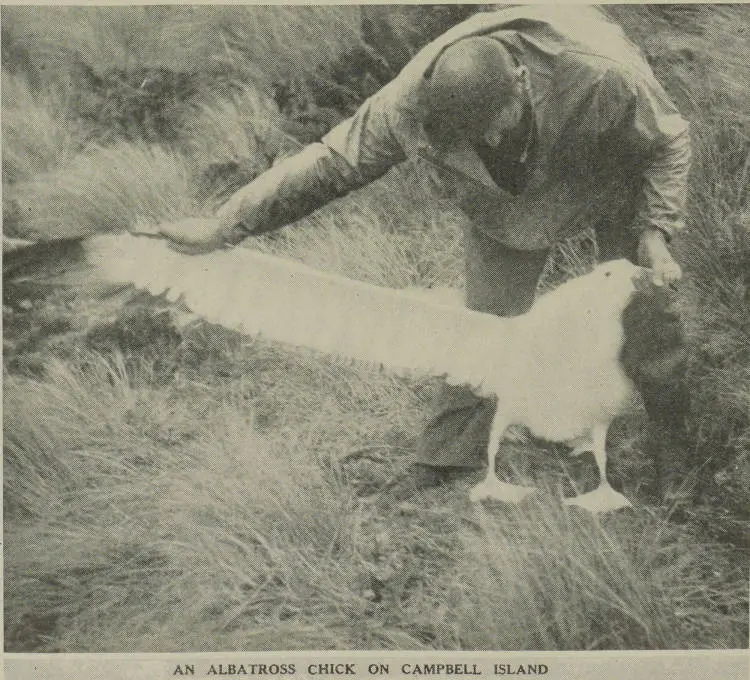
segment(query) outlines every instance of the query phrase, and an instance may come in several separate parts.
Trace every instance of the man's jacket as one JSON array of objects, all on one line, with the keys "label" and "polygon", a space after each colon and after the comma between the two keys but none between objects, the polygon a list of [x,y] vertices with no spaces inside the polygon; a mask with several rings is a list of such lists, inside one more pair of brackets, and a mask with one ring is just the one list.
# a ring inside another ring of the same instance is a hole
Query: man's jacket
[{"label": "man's jacket", "polygon": [[[688,126],[653,75],[639,50],[596,9],[583,7],[522,7],[477,14],[423,48],[394,80],[365,102],[353,117],[337,126],[318,143],[279,163],[237,193],[221,211],[242,219],[243,234],[258,233],[288,224],[330,201],[385,174],[390,167],[408,158],[420,158],[434,166],[446,188],[477,228],[509,247],[526,250],[549,248],[555,241],[590,227],[640,230],[655,227],[671,237],[682,225],[690,150]],[[536,153],[530,163],[526,185],[516,196],[497,185],[475,151],[440,152],[429,146],[422,125],[425,81],[444,48],[473,35],[497,38],[530,73],[532,107],[537,131]]]}]

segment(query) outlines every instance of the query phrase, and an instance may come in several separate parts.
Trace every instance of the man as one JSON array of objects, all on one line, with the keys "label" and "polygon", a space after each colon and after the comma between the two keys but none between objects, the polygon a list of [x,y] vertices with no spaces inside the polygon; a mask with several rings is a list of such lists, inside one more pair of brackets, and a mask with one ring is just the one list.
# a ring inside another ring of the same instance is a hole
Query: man
[{"label": "man", "polygon": [[[218,211],[217,220],[164,225],[163,234],[198,251],[223,246],[293,222],[333,199],[382,176],[392,165],[414,156],[430,162],[470,220],[466,235],[466,303],[469,308],[508,317],[528,311],[547,256],[555,242],[590,227],[596,231],[601,259],[627,257],[653,269],[654,282],[660,286],[680,279],[681,272],[666,246],[682,225],[690,151],[688,126],[656,80],[638,49],[596,9],[588,7],[519,7],[474,15],[422,49],[398,76],[319,142],[273,167],[237,193]],[[424,483],[437,482],[450,469],[475,469],[483,464],[493,406],[465,389],[446,387],[440,405],[421,438],[417,459]]]}]

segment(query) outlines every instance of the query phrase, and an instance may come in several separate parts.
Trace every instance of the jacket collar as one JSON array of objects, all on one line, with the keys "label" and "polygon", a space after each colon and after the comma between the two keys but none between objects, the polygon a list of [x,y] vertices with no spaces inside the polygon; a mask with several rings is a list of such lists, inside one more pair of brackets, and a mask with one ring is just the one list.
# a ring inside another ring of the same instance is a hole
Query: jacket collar
[{"label": "jacket collar", "polygon": [[488,188],[497,192],[502,192],[501,188],[495,183],[478,154],[470,144],[466,144],[454,150],[448,151],[443,151],[436,149],[429,144],[426,139],[420,140],[417,151],[418,155],[430,163],[440,168],[446,169],[456,174],[461,175],[475,181]]}]

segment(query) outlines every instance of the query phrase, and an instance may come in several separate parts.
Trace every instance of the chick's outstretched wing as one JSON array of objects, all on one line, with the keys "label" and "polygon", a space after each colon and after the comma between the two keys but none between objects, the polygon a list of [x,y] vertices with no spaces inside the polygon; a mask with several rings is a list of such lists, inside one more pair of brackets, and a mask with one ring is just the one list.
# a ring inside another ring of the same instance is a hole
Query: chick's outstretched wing
[{"label": "chick's outstretched wing", "polygon": [[445,377],[451,382],[468,384],[480,391],[485,377],[487,351],[502,345],[513,324],[507,320],[453,306],[434,303],[407,292],[385,288],[315,270],[300,263],[240,247],[201,255],[187,255],[168,248],[166,242],[124,234],[95,237],[88,242],[86,255],[100,277],[115,283],[128,283],[156,295],[164,295],[173,302],[179,299],[194,313],[205,320],[250,335],[260,335],[276,341],[392,368]]}]

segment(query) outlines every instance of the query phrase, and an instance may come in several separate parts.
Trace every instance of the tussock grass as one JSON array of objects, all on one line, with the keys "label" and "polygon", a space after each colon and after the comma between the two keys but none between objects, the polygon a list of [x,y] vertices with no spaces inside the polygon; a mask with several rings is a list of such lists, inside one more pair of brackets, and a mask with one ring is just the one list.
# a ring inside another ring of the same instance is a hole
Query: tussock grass
[{"label": "tussock grass", "polygon": [[5,40],[19,50],[23,50],[30,69],[50,68],[63,77],[79,62],[100,74],[115,68],[127,70],[137,66],[164,68],[177,73],[208,72],[230,72],[269,84],[279,78],[314,74],[317,67],[359,42],[359,9],[339,6],[321,7],[260,6],[219,6],[207,7],[178,6],[170,7],[3,7],[3,20],[7,27]]},{"label": "tussock grass", "polygon": [[169,26],[167,36],[171,43],[191,46],[189,58],[203,53],[212,60],[258,82],[267,84],[290,77],[315,76],[320,65],[328,63],[355,45],[359,45],[359,8],[340,6],[311,7],[272,6],[212,7],[208,12],[201,8],[178,12],[177,20]]},{"label": "tussock grass", "polygon": [[63,76],[77,62],[84,63],[99,73],[113,67],[127,67],[136,64],[157,64],[163,57],[164,26],[169,20],[169,9],[138,7],[124,7],[113,9],[97,7],[9,7],[3,9],[3,20],[6,25],[6,40],[19,52],[23,50],[29,63],[24,65],[31,71],[44,65]]},{"label": "tussock grass", "polygon": [[[6,503],[33,513],[34,499],[28,495],[35,486],[23,483],[27,474],[38,480],[46,480],[37,494],[43,503],[45,489],[60,475],[63,489],[70,485],[87,485],[89,479],[82,467],[70,467],[64,456],[64,452],[109,449],[118,445],[137,451],[144,442],[138,431],[138,425],[129,426],[129,420],[137,412],[140,417],[144,405],[136,390],[131,389],[124,363],[120,357],[108,362],[94,355],[84,365],[71,368],[53,359],[46,368],[47,382],[43,383],[9,375],[5,379],[6,387],[4,404],[5,422],[11,425],[7,430],[5,460],[6,482],[13,480],[6,492]],[[157,407],[158,397],[150,406]],[[149,458],[143,451],[144,461]]]},{"label": "tussock grass", "polygon": [[49,173],[37,175],[29,181],[16,184],[9,188],[6,200],[14,201],[19,207],[19,231],[26,236],[43,240],[79,237],[105,231],[122,231],[142,223],[151,224],[195,213],[191,175],[187,163],[179,156],[162,148],[128,144],[119,144],[108,148],[93,146],[73,159],[63,168]]},{"label": "tussock grass", "polygon": [[748,518],[746,510],[750,484],[747,471],[750,414],[747,385],[750,362],[750,311],[747,294],[750,265],[750,122],[747,87],[750,71],[744,40],[733,39],[743,34],[750,22],[750,9],[745,5],[631,6],[605,6],[644,50],[656,74],[691,123],[693,162],[689,187],[688,228],[674,245],[687,274],[678,296],[693,350],[688,378],[693,399],[688,429],[691,449],[678,456],[682,467],[687,454],[695,487],[710,506],[730,504],[745,523]]},{"label": "tussock grass", "polygon": [[[721,551],[645,512],[600,523],[544,496],[523,508],[475,512],[462,493],[439,489],[395,504],[383,490],[359,498],[355,493],[356,454],[367,447],[369,472],[393,473],[394,428],[412,429],[421,407],[408,384],[358,368],[341,368],[324,359],[261,346],[246,357],[257,377],[204,387],[199,395],[188,380],[160,390],[136,387],[121,362],[89,356],[75,370],[54,363],[44,380],[12,379],[13,400],[5,403],[13,423],[23,405],[34,412],[42,438],[15,444],[33,455],[6,459],[6,480],[15,480],[22,467],[32,466],[46,482],[42,492],[22,494],[26,520],[13,522],[8,533],[6,608],[11,649],[161,651],[208,649],[235,649],[318,648],[414,648],[513,649],[738,646],[742,623],[742,582]],[[53,454],[66,472],[60,476],[38,452]]]},{"label": "tussock grass", "polygon": [[[449,589],[442,627],[451,631],[456,647],[491,649],[611,649],[623,647],[654,649],[736,645],[744,614],[740,582],[727,589],[704,578],[717,554],[665,521],[666,517],[640,512],[633,516],[598,520],[542,499],[526,507],[505,509],[500,517],[488,513],[480,518],[481,533],[468,537],[456,580]],[[705,615],[723,621],[709,632],[703,625]],[[719,558],[723,570],[729,569],[726,549]]]},{"label": "tussock grass", "polygon": [[279,112],[275,103],[255,87],[245,85],[234,92],[231,99],[201,105],[196,116],[185,125],[186,137],[184,143],[190,157],[195,158],[198,166],[235,161],[267,161],[258,170],[266,169],[268,162],[267,158],[273,159],[278,153],[278,147],[283,137],[278,128]]},{"label": "tussock grass", "polygon": [[279,158],[300,149],[302,144],[283,131],[283,122],[277,104],[258,88],[247,84],[236,86],[230,97],[200,104],[193,115],[186,120],[184,127],[185,136],[177,145],[193,167],[200,184],[199,192],[203,203],[215,210],[233,193],[267,169]]},{"label": "tussock grass", "polygon": [[[418,209],[401,207],[401,214],[408,213],[397,227],[387,224],[394,215],[384,214],[376,207],[377,199],[387,194],[391,200],[399,188],[395,177],[375,188],[367,198],[353,197],[342,200],[294,226],[254,244],[263,250],[300,260],[314,267],[378,285],[396,288],[418,286],[427,288],[441,285],[462,286],[462,233],[460,220],[445,219],[441,222],[419,213]],[[380,224],[380,228],[373,228],[373,224]]]},{"label": "tussock grass", "polygon": [[[33,590],[31,601],[48,603],[50,616],[76,620],[60,643],[66,649],[121,648],[124,639],[126,649],[211,648],[213,637],[200,632],[208,624],[216,635],[233,634],[239,647],[265,635],[279,648],[287,644],[284,622],[296,618],[294,636],[335,647],[335,628],[348,631],[350,615],[364,604],[357,563],[346,564],[361,518],[352,508],[352,493],[342,487],[336,457],[348,448],[345,440],[333,449],[326,440],[337,436],[331,422],[341,422],[340,436],[359,429],[348,425],[348,415],[359,410],[367,414],[358,431],[377,447],[371,409],[380,401],[382,413],[404,387],[386,375],[371,383],[311,357],[285,357],[276,348],[261,348],[253,362],[255,374],[267,367],[257,386],[245,378],[227,390],[204,388],[198,401],[193,383],[159,393],[129,386],[122,361],[110,362],[91,357],[74,371],[53,363],[44,382],[20,380],[11,386],[18,399],[5,403],[12,422],[29,408],[41,426],[32,442],[18,442],[21,452],[59,454],[68,473],[64,482],[42,455],[6,457],[6,482],[38,463],[37,475],[49,483],[31,493],[5,499],[34,521],[21,526],[10,562],[18,566],[10,594],[21,635],[35,636],[34,610],[22,604]],[[196,596],[181,606],[180,622],[159,642],[157,611],[166,612],[191,592]],[[274,420],[261,427],[269,436],[260,436],[253,422],[251,389],[260,391]],[[317,382],[318,390],[304,392],[298,386]],[[101,608],[90,604],[100,593],[106,596]],[[156,397],[150,409],[145,405],[149,395]],[[112,576],[122,587],[110,588]],[[151,454],[163,447],[157,461]]]},{"label": "tussock grass", "polygon": [[34,93],[24,77],[11,75],[3,71],[2,76],[2,128],[3,150],[3,179],[4,185],[21,180],[28,180],[40,173],[48,172],[64,164],[71,159],[80,148],[80,131],[74,123],[65,117],[66,107],[64,97],[50,89],[40,94]]},{"label": "tussock grass", "polygon": [[750,389],[750,299],[748,295],[750,264],[750,195],[748,191],[750,172],[750,139],[741,130],[720,126],[709,130],[704,127],[696,145],[695,173],[702,179],[693,184],[691,195],[691,234],[680,245],[688,269],[688,278],[682,298],[690,339],[695,348],[690,375],[694,397],[691,425],[697,451],[707,463],[702,485],[711,499],[722,494],[745,518],[750,482],[747,463],[750,458]]},{"label": "tussock grass", "polygon": [[645,52],[657,77],[677,103],[679,108],[693,120],[698,116],[718,125],[727,124],[747,126],[748,94],[745,85],[750,69],[747,58],[747,51],[742,36],[750,20],[750,8],[742,4],[729,4],[718,6],[692,4],[683,6],[615,5],[603,6]]}]

